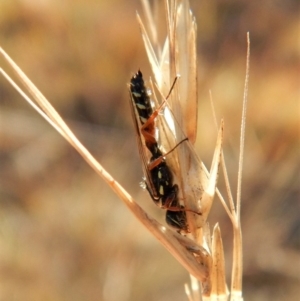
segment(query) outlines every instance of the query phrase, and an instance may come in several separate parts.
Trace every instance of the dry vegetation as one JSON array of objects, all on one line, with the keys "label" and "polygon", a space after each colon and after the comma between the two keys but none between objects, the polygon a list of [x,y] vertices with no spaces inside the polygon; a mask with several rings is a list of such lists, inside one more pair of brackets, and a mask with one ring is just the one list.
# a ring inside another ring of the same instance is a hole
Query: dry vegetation
[{"label": "dry vegetation", "polygon": [[[81,158],[61,137],[24,103],[20,96],[1,77],[0,82],[0,138],[1,160],[0,183],[0,276],[0,300],[146,300],[185,300],[182,284],[188,280],[187,273],[149,234],[131,215],[125,207]],[[244,300],[296,300],[299,293],[300,248],[299,157],[299,6],[297,1],[243,1],[190,1],[198,22],[199,82],[199,115],[198,152],[209,166],[215,142],[215,132],[210,109],[208,89],[212,91],[218,114],[225,122],[225,151],[229,174],[236,178],[241,109],[245,72],[246,32],[251,31],[251,68],[243,184],[242,220],[244,248]],[[138,1],[69,1],[45,1],[38,5],[33,1],[12,1],[0,1],[0,44],[29,76],[62,115],[78,137],[104,166],[149,212],[163,219],[163,212],[155,207],[138,185],[142,175],[129,111],[127,83],[138,67],[150,76],[150,70],[134,13],[142,10]],[[231,225],[220,204],[215,202],[210,219],[220,222],[225,250],[231,250],[232,240]],[[226,260],[229,276],[231,259],[229,252]]]}]

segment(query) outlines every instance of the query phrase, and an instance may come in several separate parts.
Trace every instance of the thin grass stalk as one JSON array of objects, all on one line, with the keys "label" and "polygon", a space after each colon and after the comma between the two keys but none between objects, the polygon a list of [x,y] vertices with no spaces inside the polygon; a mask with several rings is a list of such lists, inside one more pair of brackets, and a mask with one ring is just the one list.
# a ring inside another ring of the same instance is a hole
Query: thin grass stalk
[{"label": "thin grass stalk", "polygon": [[242,173],[243,165],[244,148],[245,138],[246,114],[247,107],[248,93],[249,80],[250,60],[250,37],[248,31],[247,36],[247,47],[246,70],[245,84],[244,91],[243,104],[241,125],[240,144],[239,168],[238,173],[237,197],[236,214],[236,223],[234,226],[233,255],[232,277],[231,288],[231,301],[243,300],[242,295],[242,281],[243,267],[242,244],[242,235],[240,218],[241,196]]}]

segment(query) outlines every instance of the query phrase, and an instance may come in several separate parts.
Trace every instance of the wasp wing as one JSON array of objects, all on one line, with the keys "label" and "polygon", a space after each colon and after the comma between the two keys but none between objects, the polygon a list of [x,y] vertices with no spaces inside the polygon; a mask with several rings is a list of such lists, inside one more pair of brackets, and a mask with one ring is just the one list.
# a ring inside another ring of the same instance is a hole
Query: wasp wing
[{"label": "wasp wing", "polygon": [[[154,185],[152,179],[150,171],[148,167],[148,163],[150,160],[150,155],[145,143],[145,139],[143,137],[141,130],[143,124],[142,124],[141,120],[141,115],[138,111],[138,107],[136,103],[134,93],[133,89],[134,85],[134,79],[136,75],[142,76],[141,72],[140,71],[134,76],[133,76],[129,85],[130,99],[130,108],[131,112],[135,130],[136,132],[136,137],[140,158],[142,163],[142,167],[145,179],[146,188],[150,191],[152,192],[152,196],[155,197],[157,196],[156,190]],[[143,92],[147,93],[147,91],[146,90]],[[145,118],[148,116],[144,116]],[[147,88],[144,86],[145,89]]]}]

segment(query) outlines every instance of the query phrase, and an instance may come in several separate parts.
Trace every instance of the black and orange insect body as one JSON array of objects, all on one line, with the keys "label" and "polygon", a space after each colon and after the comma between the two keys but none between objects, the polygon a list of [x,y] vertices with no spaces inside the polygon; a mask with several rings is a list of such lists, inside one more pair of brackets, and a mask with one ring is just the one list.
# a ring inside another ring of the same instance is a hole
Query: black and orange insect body
[{"label": "black and orange insect body", "polygon": [[[146,178],[145,182],[148,192],[155,203],[162,208],[167,209],[166,220],[168,224],[174,228],[187,231],[187,227],[185,210],[183,206],[180,206],[178,199],[178,185],[173,184],[173,175],[165,160],[164,156],[158,145],[155,135],[156,128],[155,125],[155,118],[159,115],[157,111],[153,112],[150,99],[140,70],[132,77],[130,84],[130,92],[132,100],[131,105],[133,117],[138,139],[139,152],[142,160],[144,173]],[[152,156],[148,159],[143,146],[142,140]],[[180,142],[176,147],[183,142]],[[173,151],[172,149],[169,153]]]},{"label": "black and orange insect body", "polygon": [[168,208],[174,199],[177,198],[178,186],[173,184],[173,177],[171,172],[165,161],[162,161],[156,166],[150,170],[152,182],[156,192],[155,196],[149,188],[147,188],[151,196],[154,201],[159,202],[160,200],[160,207],[164,208]]},{"label": "black and orange insect body", "polygon": [[155,127],[153,115],[153,109],[151,105],[151,101],[146,87],[144,83],[143,76],[140,70],[131,78],[130,89],[131,95],[135,105],[141,124],[142,125],[140,129],[144,137],[146,146],[149,150],[155,159],[163,155],[159,150],[157,142],[155,138]]},{"label": "black and orange insect body", "polygon": [[[140,70],[132,77],[130,85],[130,91],[133,99],[135,103],[138,114],[139,117],[142,125],[146,123],[153,113],[153,111],[147,89],[144,83],[143,77],[141,72]],[[153,126],[154,128],[154,123]]]},{"label": "black and orange insect body", "polygon": [[131,78],[130,90],[141,124],[140,131],[145,140],[145,144],[152,156],[148,162],[142,162],[146,167],[148,177],[147,189],[153,200],[163,208],[168,208],[174,199],[177,198],[177,193],[178,189],[177,185],[173,185],[173,177],[171,172],[165,161],[162,153],[155,138],[155,121],[154,114],[149,96],[143,78],[141,71],[139,71]]}]

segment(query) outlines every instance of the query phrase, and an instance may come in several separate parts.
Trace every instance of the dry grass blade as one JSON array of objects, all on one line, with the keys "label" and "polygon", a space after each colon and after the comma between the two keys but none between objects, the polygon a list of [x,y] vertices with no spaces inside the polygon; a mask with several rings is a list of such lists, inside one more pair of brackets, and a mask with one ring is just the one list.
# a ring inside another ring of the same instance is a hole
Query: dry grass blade
[{"label": "dry grass blade", "polygon": [[220,228],[218,224],[216,224],[213,231],[212,244],[212,248],[213,252],[212,255],[213,259],[212,278],[212,285],[211,300],[222,300],[226,301],[228,297],[228,291],[226,283],[225,274],[225,261],[222,241]]},{"label": "dry grass blade", "polygon": [[183,1],[178,7],[176,15],[176,22],[175,41],[176,53],[180,53],[179,59],[176,60],[177,68],[180,72],[181,77],[186,79],[184,81],[180,81],[178,87],[180,97],[178,100],[180,104],[180,107],[184,115],[183,118],[183,128],[191,143],[194,144],[196,140],[197,132],[197,112],[198,102],[197,79],[197,50],[196,48],[197,28],[195,20],[190,10],[188,1]]},{"label": "dry grass blade", "polygon": [[231,301],[243,301],[242,292],[242,276],[243,272],[242,243],[242,235],[240,219],[241,195],[242,174],[243,164],[244,149],[245,133],[246,115],[248,94],[249,76],[250,62],[250,37],[248,32],[247,34],[247,50],[246,69],[246,73],[244,90],[243,105],[241,126],[240,143],[240,150],[239,165],[238,176],[237,193],[236,218],[236,222],[233,226],[234,230],[233,259],[232,273],[231,290]]},{"label": "dry grass blade", "polygon": [[137,13],[137,19],[140,26],[141,31],[143,40],[144,42],[148,57],[150,63],[157,82],[159,85],[162,81],[162,79],[160,70],[159,61],[152,46],[152,44],[148,36],[147,32],[141,19],[139,15]]},{"label": "dry grass blade", "polygon": [[207,218],[211,208],[214,196],[215,195],[220,163],[222,150],[223,135],[224,125],[222,120],[218,135],[214,154],[210,172],[209,175],[209,179],[208,184],[201,201],[201,205],[203,209],[203,214],[204,220],[207,220]]},{"label": "dry grass blade", "polygon": [[155,23],[153,19],[153,17],[151,11],[149,2],[146,0],[141,0],[144,9],[146,20],[147,20],[147,24],[149,24],[149,28],[152,41],[155,41],[157,44],[157,33]]},{"label": "dry grass blade", "polygon": [[[242,282],[243,266],[242,233],[240,219],[241,197],[242,174],[244,150],[245,130],[246,116],[248,92],[250,59],[250,42],[249,33],[247,33],[247,48],[246,71],[244,91],[242,115],[241,127],[240,142],[239,165],[237,185],[237,196],[236,205],[235,205],[231,191],[223,151],[221,154],[221,162],[229,203],[229,207],[227,204],[218,190],[217,189],[217,194],[220,200],[232,223],[233,229],[233,260],[231,278],[231,284],[230,301],[243,301],[242,292]],[[217,124],[216,116],[211,96],[211,102],[216,128]]]}]

